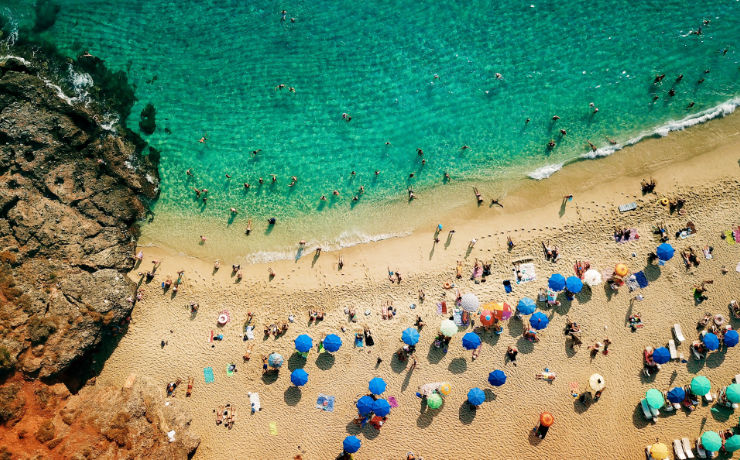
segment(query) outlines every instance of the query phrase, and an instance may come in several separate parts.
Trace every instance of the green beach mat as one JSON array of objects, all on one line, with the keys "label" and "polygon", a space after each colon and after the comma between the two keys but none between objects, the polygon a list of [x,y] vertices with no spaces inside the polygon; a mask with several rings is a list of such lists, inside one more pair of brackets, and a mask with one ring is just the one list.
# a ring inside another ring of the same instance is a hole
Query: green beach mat
[{"label": "green beach mat", "polygon": [[226,368],[226,372],[227,376],[232,376],[234,375],[234,371],[232,370],[230,370],[230,365],[227,365]]},{"label": "green beach mat", "polygon": [[212,367],[207,367],[203,369],[204,375],[205,383],[213,383],[214,381],[214,375]]},{"label": "green beach mat", "polygon": [[724,232],[726,238],[725,239],[729,245],[734,245],[735,243],[733,232],[730,230],[728,230]]}]

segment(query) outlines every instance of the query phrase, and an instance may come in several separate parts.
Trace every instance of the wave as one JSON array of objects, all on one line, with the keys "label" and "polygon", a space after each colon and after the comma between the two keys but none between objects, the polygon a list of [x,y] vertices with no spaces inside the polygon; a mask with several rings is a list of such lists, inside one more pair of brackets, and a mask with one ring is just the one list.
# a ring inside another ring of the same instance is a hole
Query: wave
[{"label": "wave", "polygon": [[598,148],[597,150],[588,152],[576,157],[561,163],[545,165],[527,174],[530,179],[541,180],[548,178],[568,164],[585,159],[594,159],[608,156],[626,147],[636,144],[646,138],[659,137],[666,137],[670,132],[683,130],[689,127],[704,123],[715,118],[720,118],[733,113],[740,104],[740,96],[708,109],[688,116],[679,120],[672,120],[650,131],[644,131],[633,137],[623,142]]},{"label": "wave", "polygon": [[10,8],[3,8],[3,15],[8,21],[8,25],[10,26],[10,30],[6,39],[5,42],[8,47],[12,47],[18,39],[19,30],[18,21],[12,16]]},{"label": "wave", "polygon": [[314,243],[307,245],[303,248],[280,251],[259,251],[245,256],[245,262],[254,264],[270,262],[278,260],[288,260],[292,259],[297,260],[303,257],[312,255],[318,247],[322,247],[322,251],[335,251],[361,244],[375,242],[393,238],[408,236],[412,232],[387,233],[371,235],[361,232],[349,232],[345,231],[334,239],[319,243]]}]

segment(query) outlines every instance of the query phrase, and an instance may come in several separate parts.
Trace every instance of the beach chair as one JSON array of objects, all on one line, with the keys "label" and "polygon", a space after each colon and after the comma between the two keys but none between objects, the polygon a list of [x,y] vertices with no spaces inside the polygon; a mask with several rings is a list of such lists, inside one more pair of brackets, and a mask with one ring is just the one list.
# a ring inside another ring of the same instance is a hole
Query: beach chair
[{"label": "beach chair", "polygon": [[651,450],[652,445],[647,445],[645,448],[646,459],[649,460],[654,460],[650,452]]},{"label": "beach chair", "polygon": [[679,344],[685,341],[680,324],[677,323],[673,325],[673,332],[675,336],[676,340]]},{"label": "beach chair", "polygon": [[696,448],[697,454],[699,458],[707,458],[707,454],[706,450],[702,447],[698,439],[696,441]]},{"label": "beach chair", "polygon": [[684,452],[683,447],[680,440],[676,438],[673,442],[674,451],[676,455],[676,458],[680,460],[686,460],[687,458]]},{"label": "beach chair", "polygon": [[687,459],[691,459],[695,458],[692,449],[691,444],[689,438],[685,437],[681,439],[681,440],[683,447],[684,452],[687,458]]},{"label": "beach chair", "polygon": [[641,405],[643,413],[646,419],[652,421],[654,418],[654,416],[649,405],[648,406],[647,401],[646,399],[642,399],[641,401]]},{"label": "beach chair", "polygon": [[672,360],[676,360],[678,359],[678,355],[675,343],[673,339],[672,339],[668,342],[670,354]]},{"label": "beach chair", "polygon": [[734,378],[734,379],[736,383],[740,383],[740,374],[737,374]]}]

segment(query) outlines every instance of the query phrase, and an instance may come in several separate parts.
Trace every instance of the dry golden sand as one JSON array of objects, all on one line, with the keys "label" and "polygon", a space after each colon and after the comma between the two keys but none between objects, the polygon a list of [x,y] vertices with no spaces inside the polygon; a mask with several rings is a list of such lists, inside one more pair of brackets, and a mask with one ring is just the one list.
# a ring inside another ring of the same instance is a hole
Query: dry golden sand
[{"label": "dry golden sand", "polygon": [[[641,352],[646,345],[664,346],[671,337],[671,324],[680,322],[687,340],[678,350],[689,358],[689,342],[697,337],[694,326],[705,311],[727,315],[729,300],[740,297],[740,245],[729,246],[718,235],[740,221],[739,117],[735,115],[663,139],[649,140],[605,159],[574,164],[542,183],[529,182],[508,193],[504,209],[468,206],[440,220],[445,227],[440,243],[432,247],[434,223],[408,237],[343,250],[345,268],[338,272],[334,253],[271,264],[278,276],[269,282],[265,265],[244,267],[245,281],[236,284],[227,259],[218,273],[212,273],[212,262],[190,258],[166,248],[145,248],[144,270],[153,258],[163,259],[162,267],[133,312],[131,327],[105,365],[98,381],[121,385],[131,372],[150,375],[163,385],[176,378],[195,377],[193,396],[186,400],[202,441],[195,458],[291,458],[300,452],[306,459],[335,458],[347,433],[358,434],[363,444],[355,459],[402,459],[408,450],[427,458],[642,458],[645,445],[659,440],[669,445],[676,437],[696,438],[704,430],[735,426],[737,414],[715,413],[705,404],[690,414],[662,415],[655,425],[645,421],[638,405],[646,390],[688,384],[693,374],[707,375],[715,389],[728,384],[740,370],[740,349],[713,353],[706,362],[667,363],[654,379],[643,378]],[[464,260],[464,279],[457,282],[463,292],[473,292],[483,301],[506,301],[514,306],[521,296],[534,297],[552,272],[571,276],[575,259],[589,260],[594,267],[606,270],[623,261],[634,271],[645,269],[650,281],[642,302],[631,303],[626,287],[612,296],[602,285],[555,309],[541,309],[552,319],[537,345],[521,340],[522,322],[509,320],[502,335],[483,334],[483,350],[476,362],[461,346],[462,331],[454,338],[447,355],[429,350],[441,318],[436,312],[437,300],[454,301],[454,294],[441,286],[452,280],[456,259]],[[688,271],[678,255],[663,268],[646,268],[645,255],[658,245],[650,230],[655,221],[664,221],[673,231],[691,219],[700,232],[686,240],[670,239],[676,248],[714,246],[714,258]],[[368,380],[377,375],[389,382],[385,396],[394,396],[399,402],[381,431],[353,426],[355,398],[366,393]],[[311,352],[305,364],[310,380],[300,390],[290,386],[290,370],[304,362],[292,356],[294,337],[306,332],[317,341],[324,332],[342,336],[343,348],[332,357]],[[419,365],[413,372],[392,358],[403,329],[412,325],[418,313],[427,323],[418,346]],[[423,412],[415,391],[421,383],[449,381],[454,389],[440,410]],[[571,397],[568,384],[578,382],[582,389],[591,373],[601,373],[608,384],[601,400],[586,408]],[[512,278],[511,260],[534,256],[538,281],[514,286],[514,293],[506,295],[501,282]],[[262,378],[259,357],[274,351],[284,354],[287,363],[275,380]],[[240,336],[248,310],[255,313],[256,339],[251,362],[241,363],[247,344]],[[582,324],[584,348],[572,352],[562,334],[567,315]],[[298,318],[284,337],[263,339],[261,327],[293,313]],[[553,412],[556,421],[545,441],[536,440],[530,432],[542,410]],[[493,274],[485,284],[467,280],[475,257],[493,261]],[[158,283],[181,268],[186,270],[185,283],[176,297],[162,294]],[[228,402],[236,407],[238,418],[232,430],[215,424],[213,409]],[[656,202],[662,196],[687,198],[686,216],[672,215]],[[614,225],[638,228],[641,240],[619,245],[611,237]],[[467,391],[476,386],[489,391],[488,401],[473,413],[465,403]],[[352,336],[366,324],[373,331],[376,346],[354,349]],[[713,278],[708,300],[697,306],[692,299],[692,285]],[[609,354],[590,358],[586,346],[607,336],[613,341]],[[560,246],[562,257],[555,265],[543,259],[540,242],[544,240]],[[651,175],[658,180],[657,195],[640,196],[639,179]],[[314,407],[319,392],[337,397],[333,414]],[[504,387],[488,386],[487,373],[500,367],[509,377]],[[630,312],[641,312],[645,327],[632,334],[625,323]],[[378,307],[391,299],[399,312],[393,320],[381,320]],[[503,363],[507,345],[519,346],[518,366]],[[326,321],[308,324],[307,311],[315,306],[326,311]],[[248,392],[259,392],[263,411],[250,415]],[[546,366],[558,374],[553,384],[534,379]],[[386,280],[387,265],[405,276],[400,286]],[[217,329],[216,317],[222,309],[229,309],[233,321]],[[620,215],[615,205],[637,200],[638,210]],[[348,323],[344,307],[357,308],[358,323]],[[215,383],[204,384],[203,367],[214,368]],[[223,342],[209,343],[210,330],[224,334]],[[574,193],[576,198],[561,209],[560,196]],[[191,319],[188,302],[199,302],[199,313]],[[506,251],[506,234],[518,244],[511,253]],[[228,378],[225,367],[236,362],[238,373]],[[472,236],[479,240],[466,258],[466,247]],[[445,243],[448,229],[457,229],[449,245]],[[416,294],[422,287],[427,300],[420,304]],[[176,391],[177,399],[185,399],[185,385]],[[270,422],[276,423],[277,435],[270,435]]]}]

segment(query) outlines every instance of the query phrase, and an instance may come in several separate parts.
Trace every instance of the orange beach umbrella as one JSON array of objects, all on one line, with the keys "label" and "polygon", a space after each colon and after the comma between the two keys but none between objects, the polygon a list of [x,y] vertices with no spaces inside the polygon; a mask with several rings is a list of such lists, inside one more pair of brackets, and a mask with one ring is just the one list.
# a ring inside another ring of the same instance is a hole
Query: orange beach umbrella
[{"label": "orange beach umbrella", "polygon": [[494,314],[489,310],[485,310],[481,313],[480,317],[480,321],[483,326],[489,326],[493,324],[494,322]]},{"label": "orange beach umbrella", "polygon": [[629,271],[626,265],[622,263],[618,263],[615,268],[615,272],[618,276],[623,277],[627,275]]},{"label": "orange beach umbrella", "polygon": [[554,418],[551,413],[547,412],[544,412],[540,414],[540,424],[545,427],[550,427],[554,422]]}]

